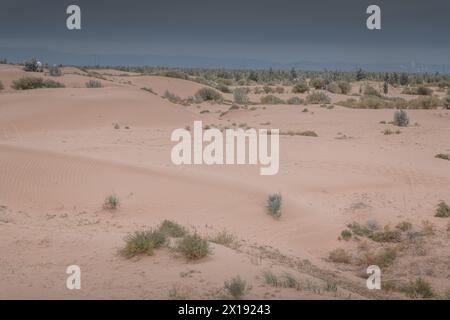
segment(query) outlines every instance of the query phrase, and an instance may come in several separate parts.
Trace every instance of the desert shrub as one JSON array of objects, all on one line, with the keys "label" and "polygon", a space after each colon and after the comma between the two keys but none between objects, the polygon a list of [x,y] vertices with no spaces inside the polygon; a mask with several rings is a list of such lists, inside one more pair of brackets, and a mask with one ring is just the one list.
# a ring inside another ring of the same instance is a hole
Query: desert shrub
[{"label": "desert shrub", "polygon": [[358,100],[351,98],[344,101],[340,101],[338,104],[349,108],[366,109],[378,109],[385,108],[389,109],[398,108],[406,108],[408,105],[406,100],[401,98],[386,98],[388,97],[383,98],[374,96],[363,96]]},{"label": "desert shrub", "polygon": [[293,97],[289,98],[286,102],[291,105],[300,105],[304,103],[304,100],[298,97]]},{"label": "desert shrub", "polygon": [[186,235],[179,241],[178,246],[178,250],[189,260],[194,260],[203,258],[210,254],[209,242],[205,239],[196,233],[194,234],[190,234]]},{"label": "desert shrub", "polygon": [[153,255],[153,250],[157,248],[162,247],[166,242],[166,235],[158,230],[148,230],[144,231],[137,231],[133,234],[129,234],[125,239],[125,247],[120,250],[120,252],[124,257],[129,258],[142,254]]},{"label": "desert shrub", "polygon": [[322,78],[313,78],[312,80],[311,78],[309,85],[316,89],[324,89],[326,84],[325,80]]},{"label": "desert shrub", "polygon": [[232,280],[226,281],[224,283],[224,287],[228,294],[232,297],[236,299],[240,299],[241,298],[248,292],[249,288],[247,285],[246,281],[242,280],[238,275],[237,277],[230,279]]},{"label": "desert shrub", "polygon": [[29,72],[43,72],[41,64],[34,58],[33,57],[30,61],[26,61],[24,65],[24,71]]},{"label": "desert shrub", "polygon": [[374,258],[372,265],[376,265],[380,267],[381,268],[386,268],[392,264],[395,260],[397,256],[397,253],[395,249],[391,248],[384,248],[377,253]]},{"label": "desert shrub", "polygon": [[409,122],[409,118],[407,112],[403,110],[399,110],[395,112],[394,115],[393,123],[395,126],[404,127],[408,126]]},{"label": "desert shrub", "polygon": [[355,234],[359,236],[363,236],[367,237],[373,234],[374,229],[369,226],[364,226],[356,222],[354,222],[346,226]]},{"label": "desert shrub", "polygon": [[160,225],[158,229],[161,232],[169,236],[174,237],[176,238],[181,237],[187,234],[187,230],[184,227],[177,223],[170,220],[164,220]]},{"label": "desert shrub", "polygon": [[263,274],[264,279],[266,284],[268,284],[272,286],[277,287],[280,283],[277,277],[273,272],[269,271],[265,271]]},{"label": "desert shrub", "polygon": [[13,88],[17,90],[25,90],[41,88],[62,88],[65,86],[64,85],[58,82],[51,80],[45,80],[41,78],[29,77],[25,77],[18,80],[13,81],[12,88]]},{"label": "desert shrub", "polygon": [[332,83],[327,86],[327,90],[332,93],[339,94],[341,93],[341,89],[340,88],[337,84],[338,83],[334,82]]},{"label": "desert shrub", "polygon": [[278,86],[275,88],[275,92],[279,94],[283,94],[285,90],[284,87],[280,86]]},{"label": "desert shrub", "polygon": [[56,77],[61,76],[62,76],[62,71],[60,67],[59,69],[59,67],[55,65],[56,66],[50,66],[49,69],[49,75],[52,76]]},{"label": "desert shrub", "polygon": [[383,230],[375,232],[370,235],[369,236],[370,239],[376,242],[400,242],[401,240],[401,232],[398,230],[392,230],[388,227],[386,226]]},{"label": "desert shrub", "polygon": [[169,100],[170,102],[175,103],[181,103],[182,99],[177,95],[173,93],[168,90],[165,90],[163,97]]},{"label": "desert shrub", "polygon": [[351,257],[349,253],[343,249],[339,248],[334,250],[329,253],[329,260],[333,262],[339,263],[343,263],[348,264],[351,262]]},{"label": "desert shrub", "polygon": [[247,104],[249,101],[248,95],[247,94],[247,90],[243,88],[236,88],[233,92],[233,96],[234,102],[241,104]]},{"label": "desert shrub", "polygon": [[318,135],[315,131],[307,130],[308,131],[303,131],[298,133],[297,135],[305,136],[310,137],[318,137]]},{"label": "desert shrub", "polygon": [[433,91],[433,90],[427,87],[423,86],[420,86],[416,88],[416,91],[417,95],[424,95],[428,96],[432,95]]},{"label": "desert shrub", "polygon": [[219,102],[223,100],[223,98],[221,94],[215,90],[214,89],[205,87],[198,90],[195,95],[195,98],[200,101],[214,101]]},{"label": "desert shrub", "polygon": [[288,273],[285,273],[283,276],[282,286],[286,288],[298,288],[299,284],[297,279],[295,277]]},{"label": "desert shrub", "polygon": [[216,86],[217,90],[218,90],[224,93],[230,93],[232,92],[230,88],[227,85],[223,84],[219,84],[218,86],[217,84],[217,88]]},{"label": "desert shrub", "polygon": [[226,231],[227,230],[222,230],[208,240],[210,241],[217,244],[227,247],[232,248],[237,248],[239,245],[235,235]]},{"label": "desert shrub", "polygon": [[432,298],[434,295],[431,285],[425,280],[421,278],[417,278],[413,283],[412,281],[402,289],[409,297],[414,298],[423,298],[425,299]]},{"label": "desert shrub", "polygon": [[282,210],[281,212],[282,200],[282,196],[279,192],[274,194],[270,194],[268,195],[266,207],[268,214],[274,217],[278,218],[281,216]]},{"label": "desert shrub", "polygon": [[405,232],[412,229],[412,224],[410,222],[406,221],[401,221],[403,222],[398,223],[396,227],[398,229],[404,232]]},{"label": "desert shrub", "polygon": [[176,286],[174,286],[169,290],[168,295],[169,299],[172,300],[187,300],[189,297],[189,291],[185,289],[179,288]]},{"label": "desert shrub", "polygon": [[433,223],[427,220],[423,220],[425,221],[422,221],[421,235],[428,236],[434,235],[435,233],[435,229]]},{"label": "desert shrub", "polygon": [[102,87],[102,83],[100,81],[96,80],[89,80],[89,81],[85,83],[86,88],[100,88]]},{"label": "desert shrub", "polygon": [[377,90],[371,86],[367,85],[368,86],[365,86],[363,93],[366,96],[372,96],[381,97],[381,95],[378,90]]},{"label": "desert shrub", "polygon": [[292,93],[301,93],[299,94],[309,91],[309,88],[305,82],[301,82],[296,84],[295,84],[292,89]]},{"label": "desert shrub", "polygon": [[331,102],[331,99],[323,92],[317,91],[310,94],[306,97],[306,102],[309,104],[327,104]]},{"label": "desert shrub", "polygon": [[439,98],[438,98],[434,96],[422,96],[424,97],[419,97],[408,102],[408,109],[432,109],[436,108],[442,104],[442,103]]},{"label": "desert shrub", "polygon": [[328,84],[327,90],[333,93],[338,94],[347,94],[350,92],[351,88],[351,86],[349,82],[343,81],[336,81],[338,82],[334,82],[329,85]]},{"label": "desert shrub", "polygon": [[341,238],[345,240],[349,240],[352,236],[352,235],[351,231],[347,230],[343,230],[341,233]]},{"label": "desert shrub", "polygon": [[285,101],[273,95],[267,95],[262,97],[261,98],[260,100],[261,104],[284,104],[285,102]]},{"label": "desert shrub", "polygon": [[447,218],[445,217],[450,217],[450,206],[446,203],[443,201],[441,201],[437,206],[435,214],[435,217],[442,217]]},{"label": "desert shrub", "polygon": [[270,93],[274,93],[274,91],[269,85],[265,85],[262,89],[264,92],[264,93],[268,94]]},{"label": "desert shrub", "polygon": [[105,209],[112,210],[116,210],[119,205],[119,198],[115,195],[109,195],[105,198],[103,206]]},{"label": "desert shrub", "polygon": [[1,80],[0,82],[0,91],[4,89],[4,86]]},{"label": "desert shrub", "polygon": [[450,160],[450,154],[444,154],[440,153],[436,155],[435,158],[446,160]]}]

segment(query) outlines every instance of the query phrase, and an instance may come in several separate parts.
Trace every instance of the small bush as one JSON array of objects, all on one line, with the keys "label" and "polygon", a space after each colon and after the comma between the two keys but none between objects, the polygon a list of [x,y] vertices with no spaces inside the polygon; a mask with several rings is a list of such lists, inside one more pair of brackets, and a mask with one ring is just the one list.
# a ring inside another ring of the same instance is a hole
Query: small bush
[{"label": "small bush", "polygon": [[239,104],[247,104],[249,101],[248,95],[247,94],[247,90],[243,88],[236,88],[233,92],[233,96],[234,102],[238,103]]},{"label": "small bush", "polygon": [[377,90],[371,86],[365,86],[363,94],[366,96],[372,96],[381,97],[381,94],[377,91],[379,90]]},{"label": "small bush", "polygon": [[298,134],[298,135],[312,137],[318,137],[318,135],[315,131],[307,130],[308,131],[303,131]]},{"label": "small bush", "polygon": [[148,87],[142,87],[141,90],[143,90],[156,95],[156,94],[152,88]]},{"label": "small bush", "polygon": [[386,268],[392,264],[395,260],[397,256],[397,253],[395,249],[391,248],[385,248],[378,252],[375,256],[374,260],[372,264],[379,266],[381,268]]},{"label": "small bush", "polygon": [[441,105],[442,103],[439,98],[438,98],[434,96],[422,96],[424,97],[419,97],[408,102],[408,109],[434,109]]},{"label": "small bush", "polygon": [[310,94],[306,97],[306,100],[308,104],[327,104],[331,102],[331,100],[326,94],[322,92],[317,91]]},{"label": "small bush", "polygon": [[145,231],[136,231],[135,233],[128,235],[125,239],[126,244],[124,248],[120,252],[124,257],[129,258],[142,254],[153,255],[154,249],[161,247],[166,243],[166,235],[158,230],[147,230]]},{"label": "small bush", "polygon": [[18,90],[25,90],[43,88],[62,88],[65,86],[64,85],[58,82],[51,80],[45,80],[41,78],[30,77],[26,77],[18,80],[13,81],[12,88]]},{"label": "small bush", "polygon": [[49,75],[52,76],[57,77],[62,76],[62,72],[61,68],[60,68],[55,65],[56,66],[50,66],[49,69]]},{"label": "small bush", "polygon": [[396,228],[404,232],[405,232],[412,229],[412,225],[411,223],[406,221],[403,221],[398,224],[397,224]]},{"label": "small bush", "polygon": [[347,94],[350,92],[351,88],[351,84],[345,81],[337,81],[339,82],[334,82],[329,85],[328,84],[327,90],[333,93],[338,94]]},{"label": "small bush", "polygon": [[348,264],[351,262],[351,257],[349,253],[343,249],[339,248],[334,250],[329,253],[329,260],[333,262],[339,263],[343,263]]},{"label": "small bush", "polygon": [[441,154],[438,154],[434,157],[437,158],[445,160],[450,160],[450,154],[445,154],[439,153]]},{"label": "small bush", "polygon": [[24,67],[24,71],[29,72],[42,72],[42,65],[34,58],[33,58],[29,61],[25,62]]},{"label": "small bush", "polygon": [[326,84],[324,79],[320,78],[313,78],[312,80],[311,78],[309,85],[316,89],[324,89]]},{"label": "small bush", "polygon": [[263,274],[264,278],[266,283],[272,286],[276,287],[280,284],[279,283],[278,279],[276,275],[270,271],[265,271]]},{"label": "small bush", "polygon": [[275,96],[271,95],[267,95],[263,97],[262,96],[260,100],[261,104],[269,104],[273,105],[278,104],[284,104],[285,102],[285,101]]},{"label": "small bush", "polygon": [[235,235],[226,231],[227,230],[222,230],[214,236],[210,238],[210,241],[217,244],[222,245],[226,247],[233,248],[237,248],[239,245]]},{"label": "small bush", "polygon": [[418,86],[420,87],[417,87],[416,91],[417,95],[421,95],[428,96],[432,95],[433,91],[433,90],[427,87],[423,86]]},{"label": "small bush", "polygon": [[189,297],[189,290],[179,288],[175,286],[171,288],[168,293],[168,296],[170,300],[187,300]]},{"label": "small bush", "polygon": [[421,278],[417,278],[415,282],[410,282],[403,290],[409,297],[414,298],[423,298],[425,299],[432,298],[434,295],[431,285],[425,280]]},{"label": "small bush", "polygon": [[248,292],[249,288],[247,285],[246,281],[242,280],[238,275],[237,277],[230,279],[232,280],[226,281],[224,283],[224,287],[230,296],[236,299],[240,299],[241,298]]},{"label": "small bush", "polygon": [[400,111],[396,111],[394,115],[393,124],[396,126],[404,127],[408,126],[409,122],[409,118],[407,112],[403,110],[398,110]]},{"label": "small bush", "polygon": [[439,217],[444,218],[450,217],[450,206],[446,203],[443,201],[441,201],[437,206],[435,214],[435,217]]},{"label": "small bush", "polygon": [[352,235],[351,231],[347,230],[343,230],[341,233],[341,238],[347,241],[348,240],[352,237]]},{"label": "small bush", "polygon": [[195,96],[199,101],[214,101],[219,102],[223,100],[223,98],[221,94],[215,90],[211,88],[205,88],[207,87],[199,89],[196,93]]},{"label": "small bush", "polygon": [[268,214],[274,217],[278,218],[282,215],[281,214],[282,197],[280,193],[274,193],[276,194],[272,194],[268,195],[267,203],[266,207]]},{"label": "small bush", "polygon": [[293,97],[289,98],[286,102],[290,105],[300,105],[304,103],[304,100],[298,97]]},{"label": "small bush", "polygon": [[117,196],[113,195],[110,195],[106,197],[104,203],[104,208],[108,210],[116,210],[119,205],[119,199]]},{"label": "small bush", "polygon": [[96,80],[89,80],[89,81],[85,83],[86,88],[100,88],[102,87],[102,83],[100,81]]},{"label": "small bush", "polygon": [[304,93],[309,91],[309,88],[305,82],[302,82],[295,84],[292,89],[292,93]]},{"label": "small bush", "polygon": [[231,89],[226,85],[224,84],[220,84],[218,85],[217,85],[216,89],[222,92],[223,93],[232,93]]},{"label": "small bush", "polygon": [[168,220],[164,220],[159,227],[158,230],[163,233],[171,237],[175,237],[176,238],[181,237],[187,234],[187,230],[182,226],[175,222]]},{"label": "small bush", "polygon": [[401,240],[401,232],[398,230],[390,230],[390,228],[386,226],[384,230],[375,232],[369,236],[370,239],[376,242],[400,242]]},{"label": "small bush", "polygon": [[359,236],[363,236],[367,237],[371,235],[372,235],[374,229],[362,225],[356,222],[354,222],[346,226],[355,234]]},{"label": "small bush", "polygon": [[207,256],[210,252],[209,244],[207,240],[203,238],[199,235],[195,233],[196,234],[190,235],[186,235],[179,241],[178,246],[178,250],[189,260],[195,260],[200,259]]}]

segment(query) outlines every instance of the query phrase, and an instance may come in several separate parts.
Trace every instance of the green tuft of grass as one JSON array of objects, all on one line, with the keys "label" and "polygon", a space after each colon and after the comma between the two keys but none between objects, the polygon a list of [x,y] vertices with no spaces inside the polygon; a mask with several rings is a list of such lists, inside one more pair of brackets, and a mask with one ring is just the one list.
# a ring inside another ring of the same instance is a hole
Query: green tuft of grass
[{"label": "green tuft of grass", "polygon": [[25,77],[18,80],[13,81],[12,88],[18,90],[26,90],[42,88],[61,88],[65,87],[63,84],[56,81],[50,80],[45,80],[41,78],[31,77]]},{"label": "green tuft of grass", "polygon": [[309,104],[327,104],[331,103],[331,100],[324,92],[316,91],[307,96],[306,98],[306,102]]},{"label": "green tuft of grass", "polygon": [[373,233],[369,236],[370,239],[376,242],[400,242],[401,240],[401,232],[398,230],[391,230],[387,225],[382,231],[378,231]]},{"label": "green tuft of grass", "polygon": [[343,230],[341,233],[341,237],[342,239],[347,241],[351,239],[350,238],[352,237],[352,232],[349,230]]},{"label": "green tuft of grass", "polygon": [[119,204],[119,198],[115,195],[109,195],[105,198],[103,207],[108,210],[114,210],[118,208]]},{"label": "green tuft of grass", "polygon": [[222,230],[215,235],[209,239],[209,241],[232,249],[237,248],[239,245],[238,241],[235,235],[225,230]]},{"label": "green tuft of grass", "polygon": [[437,206],[435,214],[435,217],[447,218],[450,217],[450,206],[446,203],[443,201],[441,201]]},{"label": "green tuft of grass", "polygon": [[85,83],[86,88],[100,88],[102,87],[102,83],[100,81],[96,80],[89,80],[89,81]]},{"label": "green tuft of grass", "polygon": [[340,263],[349,264],[351,261],[351,257],[349,253],[343,249],[339,248],[334,250],[329,253],[329,260],[333,262]]},{"label": "green tuft of grass", "polygon": [[178,251],[182,253],[188,260],[197,260],[205,257],[211,253],[208,241],[196,233],[194,234],[187,234],[179,241],[178,246]]},{"label": "green tuft of grass", "polygon": [[129,235],[125,238],[126,246],[119,251],[123,256],[127,258],[131,258],[135,256],[144,254],[149,255],[153,255],[154,249],[161,247],[166,243],[166,235],[158,230],[147,230],[143,231],[137,231]]},{"label": "green tuft of grass", "polygon": [[434,293],[430,284],[424,279],[419,277],[414,282],[412,281],[406,286],[404,287],[402,291],[404,291],[409,297],[414,298],[419,298],[428,299],[433,297]]},{"label": "green tuft of grass", "polygon": [[246,281],[241,279],[240,276],[237,276],[228,281],[224,281],[224,287],[228,294],[235,299],[241,299],[250,289],[246,282]]},{"label": "green tuft of grass", "polygon": [[274,194],[269,194],[267,199],[266,210],[267,208],[267,213],[272,216],[277,218],[281,217],[282,211],[281,212],[282,200],[282,196],[279,192]]},{"label": "green tuft of grass", "polygon": [[277,287],[280,283],[277,277],[273,272],[269,271],[265,271],[263,274],[264,279],[266,284],[268,284],[272,286]]},{"label": "green tuft of grass", "polygon": [[187,231],[184,227],[177,223],[173,221],[169,220],[164,220],[160,225],[158,229],[159,229],[159,231],[171,237],[177,238],[185,236],[188,232]]}]

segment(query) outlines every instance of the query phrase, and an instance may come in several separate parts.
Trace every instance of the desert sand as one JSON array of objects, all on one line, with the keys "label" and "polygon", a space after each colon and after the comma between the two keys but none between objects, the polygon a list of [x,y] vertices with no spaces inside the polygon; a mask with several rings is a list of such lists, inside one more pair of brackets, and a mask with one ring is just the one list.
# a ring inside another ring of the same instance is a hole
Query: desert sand
[{"label": "desert sand", "polygon": [[[331,262],[328,257],[330,251],[341,247],[356,256],[364,239],[339,240],[340,233],[353,221],[363,224],[370,220],[395,228],[400,221],[408,221],[419,230],[425,220],[433,224],[434,234],[425,239],[426,255],[417,255],[400,249],[396,261],[383,274],[383,279],[406,283],[420,277],[428,280],[437,296],[443,296],[450,287],[450,242],[447,219],[434,217],[435,205],[442,200],[450,202],[450,162],[433,157],[439,153],[450,153],[450,110],[408,110],[412,125],[401,129],[401,134],[385,135],[381,131],[392,126],[379,121],[392,121],[394,109],[369,110],[351,109],[335,105],[332,110],[317,105],[259,105],[227,111],[231,106],[226,103],[195,103],[189,106],[173,103],[162,97],[166,89],[183,98],[194,95],[204,85],[187,80],[102,69],[94,71],[103,75],[102,88],[86,88],[84,84],[93,77],[75,67],[63,68],[63,76],[56,79],[67,87],[18,91],[10,88],[12,81],[32,74],[15,65],[0,65],[0,78],[5,88],[0,94],[0,299],[169,299],[169,291],[176,289],[193,299],[214,299],[223,297],[223,282],[238,275],[252,286],[245,299],[368,299],[407,298],[406,294],[397,291],[367,290],[365,267]],[[192,126],[194,119],[216,127],[244,126],[255,128],[278,128],[283,131],[296,130],[314,130],[319,137],[280,135],[280,172],[273,176],[260,176],[258,166],[174,166],[170,160],[171,147],[170,134],[174,129]],[[158,249],[154,255],[126,259],[118,254],[126,235],[140,229],[154,227],[167,218],[207,236],[226,230],[236,236],[240,246],[231,248],[211,242],[212,255],[191,263],[169,248]],[[305,284],[299,289],[268,285],[262,274],[267,271],[280,275],[288,272]],[[264,212],[267,195],[276,192],[283,193],[283,209],[281,218],[275,219]],[[82,272],[82,290],[68,290],[65,285],[66,267],[73,264],[80,265]],[[120,206],[114,211],[103,209],[103,201],[111,193],[120,198]],[[333,104],[349,96],[329,93]],[[400,90],[392,89],[389,95],[401,97]],[[283,99],[304,94],[278,94]],[[337,290],[326,289],[328,283],[336,283]],[[251,101],[259,101],[259,95],[249,94]],[[358,92],[358,83],[353,83],[352,92]],[[155,94],[144,91],[142,87],[152,88]],[[385,244],[368,244],[381,249]],[[224,94],[225,99],[232,99],[232,94]]]}]

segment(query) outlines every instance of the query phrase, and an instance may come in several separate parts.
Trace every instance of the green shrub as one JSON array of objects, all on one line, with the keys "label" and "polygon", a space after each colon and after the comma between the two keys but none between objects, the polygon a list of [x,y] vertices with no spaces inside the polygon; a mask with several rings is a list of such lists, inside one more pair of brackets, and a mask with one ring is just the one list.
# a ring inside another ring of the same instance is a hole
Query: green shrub
[{"label": "green shrub", "polygon": [[100,81],[96,80],[89,80],[89,81],[85,83],[86,88],[100,88],[102,87],[102,83]]},{"label": "green shrub", "polygon": [[196,92],[195,97],[200,101],[214,101],[219,102],[223,100],[223,98],[221,94],[215,90],[214,89],[205,87],[200,89]]},{"label": "green shrub", "polygon": [[395,260],[397,256],[397,253],[395,249],[391,248],[385,248],[381,250],[375,255],[374,260],[371,264],[379,266],[381,268],[386,268],[392,264]]},{"label": "green shrub", "polygon": [[408,231],[408,230],[412,229],[412,224],[410,222],[406,221],[403,221],[398,224],[397,224],[396,228],[404,232]]},{"label": "green shrub", "polygon": [[443,217],[445,218],[450,217],[450,206],[446,203],[443,201],[441,201],[437,206],[436,210],[435,217]]},{"label": "green shrub", "polygon": [[338,94],[347,94],[350,92],[351,88],[351,86],[349,82],[343,81],[336,81],[338,82],[334,82],[329,85],[328,84],[327,90],[333,93]]},{"label": "green shrub", "polygon": [[116,210],[119,205],[119,198],[115,195],[108,195],[105,199],[104,204],[104,208],[110,210]]},{"label": "green shrub", "polygon": [[355,234],[362,237],[363,236],[367,237],[373,234],[373,229],[369,227],[365,226],[362,225],[356,222],[354,222],[346,226]]},{"label": "green shrub", "polygon": [[272,286],[276,287],[280,284],[276,275],[270,271],[265,271],[263,274],[264,278],[266,283]]},{"label": "green shrub", "polygon": [[425,280],[421,278],[417,278],[415,282],[410,282],[403,290],[409,297],[414,298],[423,298],[425,299],[432,298],[434,295],[431,285]]},{"label": "green shrub", "polygon": [[29,72],[43,72],[42,67],[38,61],[34,58],[33,58],[29,61],[25,62],[24,67],[24,71]]},{"label": "green shrub", "polygon": [[65,86],[64,85],[58,82],[51,80],[45,80],[41,78],[29,77],[25,77],[18,80],[13,81],[12,88],[13,88],[17,90],[25,90],[41,88],[62,88]]},{"label": "green shrub", "polygon": [[239,245],[235,235],[226,231],[227,230],[223,230],[219,232],[214,236],[209,239],[212,242],[233,249],[238,247]]},{"label": "green shrub", "polygon": [[384,230],[375,232],[370,235],[369,236],[370,239],[376,242],[400,242],[401,240],[401,232],[398,230],[390,230],[390,228],[385,226]]},{"label": "green shrub", "polygon": [[306,97],[306,102],[309,104],[327,104],[331,102],[331,99],[323,92],[317,91],[310,94]]},{"label": "green shrub", "polygon": [[438,154],[434,157],[436,158],[446,160],[450,160],[450,154],[445,154],[439,153],[441,154]]},{"label": "green shrub", "polygon": [[231,89],[226,85],[224,84],[220,84],[218,85],[217,85],[216,89],[222,92],[223,93],[232,93]]},{"label": "green shrub", "polygon": [[311,86],[316,89],[324,89],[326,84],[325,80],[321,78],[314,78],[310,80],[310,86]]},{"label": "green shrub", "polygon": [[394,115],[393,124],[396,126],[404,127],[408,126],[409,122],[409,118],[407,112],[403,110],[398,110],[400,111],[396,111]]},{"label": "green shrub", "polygon": [[308,85],[304,82],[300,82],[300,83],[295,84],[292,89],[292,93],[304,93],[309,91],[309,89]]},{"label": "green shrub", "polygon": [[187,74],[181,71],[177,70],[167,70],[169,71],[164,71],[159,74],[162,76],[173,78],[183,79],[185,80],[189,78]]},{"label": "green shrub", "polygon": [[349,240],[352,236],[352,232],[348,230],[343,230],[341,233],[341,238],[345,240]]},{"label": "green shrub", "polygon": [[129,258],[142,254],[153,255],[154,249],[161,247],[166,243],[166,235],[158,230],[147,230],[145,231],[137,231],[133,234],[129,234],[125,239],[125,247],[120,250],[120,252],[124,257]]},{"label": "green shrub", "polygon": [[263,97],[262,96],[260,100],[261,104],[267,104],[271,105],[280,104],[285,104],[285,101],[273,95],[267,95]]},{"label": "green shrub", "polygon": [[175,222],[168,220],[164,220],[160,225],[158,229],[161,232],[169,236],[174,237],[176,238],[181,237],[187,234],[187,230],[182,226]]},{"label": "green shrub", "polygon": [[243,88],[236,88],[233,92],[233,96],[234,102],[238,103],[239,104],[247,104],[249,101],[248,95],[247,94],[247,90]]},{"label": "green shrub", "polygon": [[182,99],[177,95],[173,93],[168,90],[165,90],[163,97],[169,100],[170,102],[175,103],[181,103]]},{"label": "green shrub", "polygon": [[423,86],[419,86],[418,88],[417,86],[416,93],[419,95],[423,95],[428,96],[432,95],[433,91],[433,90],[427,87]]},{"label": "green shrub", "polygon": [[205,239],[196,233],[191,235],[190,234],[186,235],[179,241],[178,246],[178,250],[189,260],[196,260],[205,257],[210,253],[209,242]]},{"label": "green shrub", "polygon": [[300,105],[304,103],[304,100],[298,97],[293,97],[289,98],[286,102],[290,105]]},{"label": "green shrub", "polygon": [[268,214],[274,217],[278,218],[281,216],[282,210],[281,212],[282,201],[282,197],[280,193],[276,193],[274,194],[270,194],[268,195],[266,207]]},{"label": "green shrub", "polygon": [[249,288],[247,285],[246,281],[242,280],[238,275],[237,277],[230,279],[232,280],[226,281],[224,283],[224,287],[230,296],[236,299],[240,299],[241,298],[248,292]]},{"label": "green shrub", "polygon": [[349,108],[366,109],[379,109],[384,108],[388,109],[399,108],[399,109],[403,108],[407,108],[408,104],[406,100],[401,98],[389,98],[387,97],[383,98],[375,96],[363,96],[358,100],[351,98],[344,101],[340,101],[338,104]]}]

